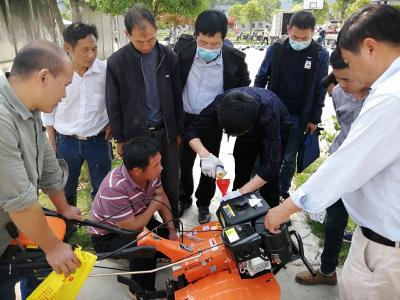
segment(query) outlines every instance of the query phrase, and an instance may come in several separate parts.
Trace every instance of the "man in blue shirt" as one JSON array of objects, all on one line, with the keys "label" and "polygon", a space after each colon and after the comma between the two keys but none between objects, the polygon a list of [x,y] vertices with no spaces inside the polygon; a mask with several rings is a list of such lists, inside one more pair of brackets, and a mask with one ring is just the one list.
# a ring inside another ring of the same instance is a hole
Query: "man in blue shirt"
[{"label": "man in blue shirt", "polygon": [[[205,10],[197,18],[195,24],[195,38],[187,35],[183,36],[175,47],[175,51],[177,51],[181,73],[181,81],[183,89],[182,97],[185,114],[184,121],[186,130],[199,116],[200,112],[212,102],[217,95],[229,89],[249,85],[250,80],[244,53],[234,48],[225,45],[224,41],[227,33],[228,23],[225,14],[217,10]],[[180,198],[178,204],[179,217],[183,215],[184,211],[191,206],[194,188],[193,175],[193,170],[196,154],[187,143],[182,143],[181,150]],[[215,193],[215,180],[202,174],[195,194],[197,201],[199,223],[205,223],[210,220],[209,205]],[[218,157],[222,134],[222,130],[218,130],[203,137],[203,142],[210,151]]]},{"label": "man in blue shirt", "polygon": [[388,5],[369,5],[352,16],[343,26],[338,42],[344,60],[349,66],[352,75],[371,89],[358,117],[354,122],[346,139],[337,151],[324,162],[317,172],[288,199],[279,206],[269,210],[265,218],[265,226],[272,233],[279,233],[279,225],[286,221],[291,214],[304,209],[310,212],[319,212],[335,202],[341,197],[350,216],[359,226],[354,233],[350,250],[342,272],[339,289],[341,299],[399,299],[400,287],[398,283],[400,276],[400,167],[400,85],[400,11]]},{"label": "man in blue shirt", "polygon": [[282,41],[278,41],[268,48],[264,59],[256,76],[254,86],[265,88],[267,84],[268,88],[277,94],[289,111],[293,125],[290,130],[285,153],[280,173],[280,182],[281,194],[284,199],[288,197],[288,193],[296,167],[296,156],[306,130],[314,132],[321,121],[321,117],[326,91],[321,82],[328,72],[328,52],[312,39],[316,21],[312,13],[305,11],[300,11],[293,14],[288,27],[288,33],[289,37]]}]

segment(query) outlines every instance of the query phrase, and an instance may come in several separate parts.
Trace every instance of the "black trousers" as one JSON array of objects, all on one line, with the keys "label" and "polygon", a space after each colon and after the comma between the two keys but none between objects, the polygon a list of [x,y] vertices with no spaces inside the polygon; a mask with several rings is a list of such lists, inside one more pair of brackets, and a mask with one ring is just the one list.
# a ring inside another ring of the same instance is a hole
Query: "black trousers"
[{"label": "black trousers", "polygon": [[[94,248],[97,253],[101,253],[114,251],[124,246],[130,242],[135,239],[135,236],[129,237],[131,236],[120,235],[112,233],[102,236],[92,236],[92,243]],[[138,258],[133,256],[127,258],[129,262],[129,267],[131,271],[148,270],[156,268],[156,258]],[[155,272],[150,274],[136,275],[132,275],[132,279],[134,279],[143,289],[150,290],[155,290],[155,282],[156,276]],[[168,234],[169,232],[167,228],[163,227],[154,232],[164,238],[168,238]],[[156,219],[152,218],[148,223],[147,228],[151,230],[161,224]]]},{"label": "black trousers", "polygon": [[348,220],[348,214],[346,209],[341,199],[339,200],[327,208],[327,216],[325,226],[325,236],[324,247],[323,251],[321,255],[321,265],[320,269],[323,274],[330,274],[336,271],[336,267],[338,263],[338,260],[343,238],[345,228],[346,228]]},{"label": "black trousers", "polygon": [[[163,168],[161,175],[162,185],[167,195],[170,202],[173,218],[179,218],[177,210],[177,203],[179,199],[179,155],[176,140],[172,140],[168,141],[168,136],[165,128],[163,128],[149,135],[152,138],[156,139],[158,142],[160,147],[161,161]],[[175,226],[177,224],[174,222]]]},{"label": "black trousers", "polygon": [[[245,142],[238,138],[237,137],[235,144],[233,154],[235,162],[235,179],[233,185],[233,190],[239,189],[252,178],[254,167],[259,164],[258,157],[259,159],[262,149],[260,141],[254,142]],[[279,168],[278,168],[271,181],[267,182],[259,191],[261,195],[266,201],[271,208],[279,205],[280,192],[279,175]],[[282,158],[287,140],[286,136],[282,138],[281,153],[281,160]]]},{"label": "black trousers", "polygon": [[[192,202],[191,197],[194,191],[193,168],[196,157],[197,154],[193,151],[188,143],[183,143],[181,147],[180,156],[180,164],[181,168],[180,173],[180,201],[185,202]],[[201,173],[199,184],[195,193],[195,196],[197,200],[196,205],[199,207],[209,207],[211,200],[215,193],[215,179],[208,177]],[[201,141],[208,151],[217,156],[219,155],[220,146],[222,137],[222,130],[218,130],[217,132],[210,132],[206,135],[201,137]],[[185,113],[184,124],[187,129],[199,116]]]}]

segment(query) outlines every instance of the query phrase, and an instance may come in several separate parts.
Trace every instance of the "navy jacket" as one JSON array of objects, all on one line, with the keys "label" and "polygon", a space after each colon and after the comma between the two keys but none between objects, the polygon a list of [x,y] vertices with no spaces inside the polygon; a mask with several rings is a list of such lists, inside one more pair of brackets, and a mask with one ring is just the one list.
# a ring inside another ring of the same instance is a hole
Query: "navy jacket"
[{"label": "navy jacket", "polygon": [[260,106],[259,114],[256,123],[255,128],[251,131],[237,138],[246,143],[261,142],[260,161],[260,166],[255,173],[268,182],[279,172],[281,161],[281,145],[282,137],[287,134],[288,129],[291,124],[289,114],[285,106],[277,96],[272,92],[263,88],[247,87],[239,87],[227,91],[217,96],[212,103],[201,112],[198,119],[188,127],[185,133],[185,141],[189,141],[195,138],[201,138],[209,132],[213,132],[221,130],[218,120],[218,110],[225,94],[232,92],[243,92],[252,96],[259,102]]},{"label": "navy jacket", "polygon": [[[303,123],[305,127],[309,122],[316,124],[321,122],[322,109],[324,105],[324,101],[326,93],[326,88],[322,85],[321,81],[328,74],[329,58],[329,54],[327,50],[322,48],[319,56],[316,61],[315,71],[311,79],[308,91],[306,91],[304,98],[303,110],[301,115]],[[268,47],[263,61],[256,76],[254,84],[255,87],[265,88],[267,84],[271,82],[271,75],[274,57],[279,46],[277,42]],[[284,73],[280,73],[278,77],[286,75]],[[288,44],[288,38],[283,42]],[[281,61],[286,58],[281,57]],[[286,70],[286,72],[291,72],[291,70]],[[316,43],[314,40],[312,43]]]},{"label": "navy jacket", "polygon": [[[106,97],[107,109],[113,136],[117,142],[124,142],[134,137],[148,135],[148,120],[146,96],[144,86],[144,78],[140,57],[130,41],[128,44],[111,55],[107,62],[106,85]],[[173,51],[162,45],[157,43],[159,58],[157,73],[157,83],[163,117],[169,142],[176,142],[176,138],[178,134],[183,134],[183,115],[182,92],[180,81],[180,76],[177,57]]]}]

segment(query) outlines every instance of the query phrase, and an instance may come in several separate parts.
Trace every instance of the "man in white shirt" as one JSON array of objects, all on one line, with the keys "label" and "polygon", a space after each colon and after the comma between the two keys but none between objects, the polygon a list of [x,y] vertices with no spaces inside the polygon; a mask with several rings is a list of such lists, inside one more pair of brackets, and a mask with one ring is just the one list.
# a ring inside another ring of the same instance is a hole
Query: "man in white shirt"
[{"label": "man in white shirt", "polygon": [[[105,90],[106,64],[96,59],[97,51],[97,40],[98,34],[95,26],[79,23],[73,23],[63,31],[64,43],[64,48],[70,56],[74,65],[74,72],[72,82],[66,89],[66,95],[51,114],[42,114],[44,123],[47,127],[48,137],[58,157],[66,160],[69,168],[69,177],[64,190],[69,204],[76,207],[78,181],[82,164],[86,160],[88,164],[90,178],[93,189],[91,194],[93,199],[103,179],[111,169],[111,152],[108,140],[110,136],[109,123],[106,109]],[[67,230],[67,236],[71,233]]]},{"label": "man in white shirt", "polygon": [[273,233],[279,232],[279,225],[288,219],[291,214],[302,209],[311,212],[318,212],[333,204],[340,196],[350,216],[359,225],[354,234],[349,254],[344,266],[339,290],[341,299],[399,299],[400,289],[398,282],[400,274],[400,148],[398,144],[400,139],[400,21],[400,11],[388,5],[369,5],[347,20],[340,34],[338,42],[344,61],[348,64],[353,77],[371,87],[371,91],[364,104],[359,116],[354,122],[346,139],[338,150],[330,157],[325,162],[312,177],[281,205],[270,210],[265,218],[265,227]]}]

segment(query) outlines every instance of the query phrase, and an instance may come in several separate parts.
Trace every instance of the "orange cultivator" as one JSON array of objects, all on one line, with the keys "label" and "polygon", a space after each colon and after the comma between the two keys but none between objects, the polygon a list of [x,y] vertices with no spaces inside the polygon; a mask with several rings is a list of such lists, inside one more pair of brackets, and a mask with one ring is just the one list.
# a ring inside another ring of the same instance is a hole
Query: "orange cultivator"
[{"label": "orange cultivator", "polygon": [[[138,233],[87,220],[81,221],[68,220],[56,213],[47,211],[46,214],[64,220],[50,219],[49,223],[53,230],[60,233],[61,240],[65,231],[65,222],[72,222],[78,225],[102,228],[110,232],[132,237],[132,242],[110,253],[97,253],[98,260],[106,258],[122,258],[130,256],[154,258],[157,250],[172,260],[170,264],[154,270],[117,272],[105,274],[97,274],[92,276],[117,276],[118,282],[129,285],[129,290],[139,299],[154,299],[165,298],[169,300],[229,300],[244,299],[271,300],[280,299],[280,287],[274,275],[290,261],[301,258],[311,273],[316,274],[304,256],[301,237],[294,231],[289,231],[289,224],[282,224],[280,233],[276,235],[272,234],[265,229],[263,219],[269,208],[265,200],[258,194],[247,194],[221,203],[217,211],[218,222],[211,222],[181,232],[179,241],[173,241],[162,238],[153,232],[149,232],[134,240]],[[17,254],[0,260],[0,270],[10,272],[28,272],[42,277],[49,273],[49,267],[40,249],[28,249],[32,245],[20,235],[13,224],[6,224],[7,229],[12,237],[16,239],[13,246]],[[153,273],[165,268],[172,268],[173,279],[167,280],[165,290],[149,291],[145,290],[133,279],[120,275]],[[137,242],[137,248],[132,246]]]}]

